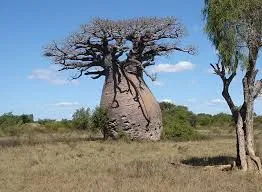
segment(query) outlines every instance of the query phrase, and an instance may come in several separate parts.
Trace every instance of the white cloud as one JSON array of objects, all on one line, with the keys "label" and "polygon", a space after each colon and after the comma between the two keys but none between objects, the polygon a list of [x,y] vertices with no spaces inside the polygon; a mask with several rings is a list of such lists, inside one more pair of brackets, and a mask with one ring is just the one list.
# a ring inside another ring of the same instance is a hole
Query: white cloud
[{"label": "white cloud", "polygon": [[77,102],[60,102],[55,104],[54,105],[54,106],[61,107],[68,107],[81,105]]},{"label": "white cloud", "polygon": [[33,80],[33,79],[42,80],[46,81],[52,84],[58,85],[73,84],[77,84],[79,83],[78,80],[69,80],[62,77],[61,76],[58,71],[54,68],[52,67],[48,67],[50,68],[42,69],[37,69],[33,70],[31,74],[28,77],[28,79]]},{"label": "white cloud", "polygon": [[169,73],[174,72],[172,73],[176,72],[180,72],[188,70],[191,70],[196,66],[190,62],[186,61],[182,61],[175,64],[159,64],[155,66],[154,65],[153,72],[171,72]]},{"label": "white cloud", "polygon": [[226,101],[218,98],[217,99],[213,99],[208,102],[208,105],[217,105],[226,104]]},{"label": "white cloud", "polygon": [[169,99],[165,99],[161,100],[161,102],[165,102],[175,104],[175,102],[173,100]]}]

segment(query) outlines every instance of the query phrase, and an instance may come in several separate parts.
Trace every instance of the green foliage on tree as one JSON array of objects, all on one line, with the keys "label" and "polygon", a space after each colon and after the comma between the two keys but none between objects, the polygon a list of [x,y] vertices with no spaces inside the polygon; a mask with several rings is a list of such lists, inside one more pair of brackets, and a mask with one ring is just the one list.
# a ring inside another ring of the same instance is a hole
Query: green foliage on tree
[{"label": "green foliage on tree", "polygon": [[38,120],[37,123],[39,123],[39,124],[44,126],[47,130],[48,131],[52,131],[50,132],[54,131],[56,132],[71,131],[69,130],[74,129],[72,120],[63,119],[59,121],[58,120],[48,119],[40,119],[42,120]]},{"label": "green foliage on tree", "polygon": [[100,107],[96,107],[93,113],[91,118],[92,124],[92,130],[96,132],[101,131],[104,136],[104,138],[107,138],[108,134],[108,130],[107,128],[108,122],[108,118],[106,112],[106,110],[104,108]]},{"label": "green foliage on tree", "polygon": [[203,127],[207,126],[211,126],[213,122],[213,116],[210,114],[200,113],[198,114],[197,115],[197,125]]},{"label": "green foliage on tree", "polygon": [[165,102],[161,102],[160,105],[162,111],[163,123],[164,130],[163,131],[162,138],[168,139],[183,140],[192,140],[197,139],[199,135],[197,133],[195,129],[196,123],[196,116],[190,111],[188,111],[188,108],[184,106],[177,106],[171,103]]},{"label": "green foliage on tree", "polygon": [[239,64],[243,67],[248,67],[248,60],[249,48],[254,44],[259,43],[255,46],[259,46],[261,38],[262,18],[262,0],[241,0],[241,2],[238,0],[205,0],[205,7],[203,12],[205,17],[206,22],[205,29],[211,41],[218,51],[219,55],[222,59],[226,67],[231,71],[235,71]]},{"label": "green foliage on tree", "polygon": [[198,113],[196,118],[197,120],[197,127],[201,128],[205,128],[205,127],[209,128],[214,126],[219,127],[221,127],[222,130],[224,126],[226,128],[231,127],[234,122],[232,118],[232,115],[224,113],[219,113],[214,115],[202,113]]},{"label": "green foliage on tree", "polygon": [[24,114],[20,115],[14,115],[10,112],[8,113],[6,113],[0,116],[0,135],[9,135],[13,136],[14,135],[18,135],[22,132],[21,125],[25,124],[26,123],[30,123],[34,121],[33,119],[33,115],[32,114],[28,115]]},{"label": "green foliage on tree", "polygon": [[91,124],[90,117],[91,119],[90,109],[88,108],[84,109],[86,108],[80,108],[79,110],[78,108],[72,116],[73,117],[72,121],[74,128],[82,130],[89,130],[91,128]]},{"label": "green foliage on tree", "polygon": [[220,126],[221,128],[226,127],[232,126],[234,125],[234,121],[233,120],[232,115],[224,113],[218,113],[220,114],[213,115],[213,125],[216,126]]}]

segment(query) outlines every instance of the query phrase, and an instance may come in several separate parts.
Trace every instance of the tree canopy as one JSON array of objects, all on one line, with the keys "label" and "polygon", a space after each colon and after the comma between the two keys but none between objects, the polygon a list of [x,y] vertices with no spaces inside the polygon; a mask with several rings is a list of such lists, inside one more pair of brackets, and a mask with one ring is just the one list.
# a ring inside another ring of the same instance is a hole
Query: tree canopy
[{"label": "tree canopy", "polygon": [[205,0],[204,14],[206,21],[206,27],[205,29],[210,39],[215,47],[218,51],[220,56],[223,61],[225,66],[232,72],[234,72],[238,66],[238,64],[242,64],[242,67],[248,67],[248,56],[251,50],[249,49],[252,47],[259,49],[262,45],[262,0],[241,0],[241,2],[238,0]]},{"label": "tree canopy", "polygon": [[79,31],[75,33],[60,43],[54,42],[47,46],[44,50],[44,55],[52,58],[53,62],[62,66],[61,70],[73,69],[78,71],[79,75],[74,78],[77,78],[83,75],[92,75],[93,80],[107,74],[106,73],[109,69],[114,67],[117,69],[121,67],[129,71],[127,61],[134,61],[137,66],[142,73],[146,67],[154,64],[153,62],[156,56],[165,55],[173,51],[178,51],[187,52],[192,54],[194,52],[194,48],[190,46],[185,48],[179,46],[179,41],[185,34],[185,30],[183,26],[176,18],[172,17],[156,18],[158,17],[142,17],[137,19],[113,20],[96,18],[89,23],[81,26]]}]

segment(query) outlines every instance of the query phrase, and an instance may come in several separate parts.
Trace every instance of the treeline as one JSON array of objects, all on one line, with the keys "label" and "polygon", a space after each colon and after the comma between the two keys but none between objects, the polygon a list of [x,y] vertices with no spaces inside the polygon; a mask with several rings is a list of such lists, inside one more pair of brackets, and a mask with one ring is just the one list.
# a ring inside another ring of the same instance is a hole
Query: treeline
[{"label": "treeline", "polygon": [[[195,114],[191,111],[189,111],[187,107],[183,106],[175,105],[171,103],[165,102],[161,102],[160,105],[162,111],[164,131],[163,129],[162,139],[163,138],[179,140],[192,140],[202,138],[203,134],[201,135],[201,131],[207,131],[213,134],[220,134],[223,132],[232,133],[235,131],[235,127],[231,114],[221,113],[213,115],[203,113]],[[254,129],[262,129],[262,116],[257,116],[255,113],[254,124]]]},{"label": "treeline", "polygon": [[46,132],[60,132],[76,130],[84,130],[92,132],[100,132],[98,131],[104,132],[103,130],[106,125],[107,119],[105,111],[101,108],[97,107],[94,111],[91,111],[90,108],[81,108],[76,110],[72,116],[72,120],[64,119],[61,120],[45,119],[34,120],[33,114],[27,115],[26,114],[20,115],[15,115],[11,113],[6,113],[0,116],[0,136],[9,136],[20,135],[24,133],[29,131]]},{"label": "treeline", "polygon": [[33,114],[28,114],[30,115],[25,114],[19,115],[15,115],[10,112],[11,113],[6,113],[0,116],[0,136],[11,135],[17,135],[19,131],[19,128],[24,124],[30,123],[34,122],[34,119]]},{"label": "treeline", "polygon": [[48,129],[57,131],[65,129],[69,129],[84,130],[92,132],[96,132],[101,131],[103,134],[104,130],[103,131],[104,127],[106,127],[107,120],[106,113],[102,108],[98,107],[96,107],[94,111],[91,111],[90,108],[81,108],[76,110],[72,116],[72,120],[64,119],[60,120],[60,121],[48,119],[41,119],[36,122],[44,126]]},{"label": "treeline", "polygon": [[[106,113],[102,108],[97,107],[93,112],[88,108],[77,109],[72,116],[72,120],[64,119],[60,120],[44,119],[35,120],[32,114],[15,115],[11,113],[6,113],[0,116],[0,136],[13,135],[22,134],[27,127],[33,125],[38,131],[47,132],[57,132],[77,130],[83,130],[95,133],[99,132],[103,133],[105,132],[107,120]],[[161,102],[160,105],[162,111],[163,121],[163,126],[164,128],[162,136],[163,139],[188,140],[192,140],[202,138],[198,130],[207,130],[219,133],[221,130],[234,131],[234,123],[230,114],[220,113],[215,115],[205,114],[206,113],[195,114],[186,107],[166,102]],[[262,129],[262,116],[255,116],[255,128]]]}]

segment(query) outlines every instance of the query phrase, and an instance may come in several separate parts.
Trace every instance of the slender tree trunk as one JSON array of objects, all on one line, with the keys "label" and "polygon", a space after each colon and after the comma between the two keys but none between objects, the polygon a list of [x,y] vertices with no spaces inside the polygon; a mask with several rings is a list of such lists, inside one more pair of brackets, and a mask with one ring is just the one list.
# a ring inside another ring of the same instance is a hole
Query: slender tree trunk
[{"label": "slender tree trunk", "polygon": [[244,127],[243,125],[245,132],[245,144],[246,148],[247,164],[247,169],[250,170],[256,169],[260,170],[262,169],[261,165],[261,161],[259,157],[257,157],[255,153],[254,136],[253,122],[254,120],[253,113],[254,115],[254,94],[255,80],[256,72],[254,71],[248,71],[246,75],[243,80],[244,96],[244,100],[246,107],[245,113],[243,114],[245,118]]},{"label": "slender tree trunk", "polygon": [[162,116],[160,108],[158,103],[147,86],[143,79],[142,75],[136,71],[133,73],[126,72],[122,69],[118,70],[120,68],[114,68],[109,70],[105,80],[101,100],[101,106],[106,109],[109,120],[108,128],[108,132],[109,136],[115,139],[119,138],[122,134],[126,135],[132,139],[159,140],[161,135],[162,127]]},{"label": "slender tree trunk", "polygon": [[[237,136],[239,139],[239,152],[241,167],[244,171],[249,170],[262,170],[261,163],[261,159],[255,154],[254,135],[254,131],[253,127],[254,123],[254,112],[255,88],[255,82],[257,70],[255,70],[257,54],[259,50],[250,48],[249,56],[249,65],[246,73],[243,79],[244,104],[243,105],[239,112],[238,118],[238,122],[244,122],[242,123],[237,123]],[[243,132],[244,134],[244,147],[243,144]],[[242,125],[242,130],[241,128]],[[244,148],[245,145],[245,150]]]},{"label": "slender tree trunk", "polygon": [[254,109],[255,82],[256,74],[257,73],[254,69],[253,59],[250,59],[250,64],[249,69],[246,73],[245,77],[243,78],[243,82],[244,102],[240,110],[234,104],[233,100],[232,100],[228,90],[231,82],[235,75],[236,74],[232,74],[229,78],[225,78],[224,73],[218,73],[223,81],[223,90],[222,94],[226,101],[231,111],[236,127],[236,147],[237,151],[236,166],[245,171],[254,169],[261,170],[261,162],[260,158],[256,156],[255,152],[253,123],[254,119],[253,115]]},{"label": "slender tree trunk", "polygon": [[243,120],[241,116],[240,112],[238,112],[238,118],[236,126],[237,140],[237,166],[241,168],[244,171],[248,170],[247,169],[247,162],[246,153],[245,138],[245,134],[243,128]]}]

